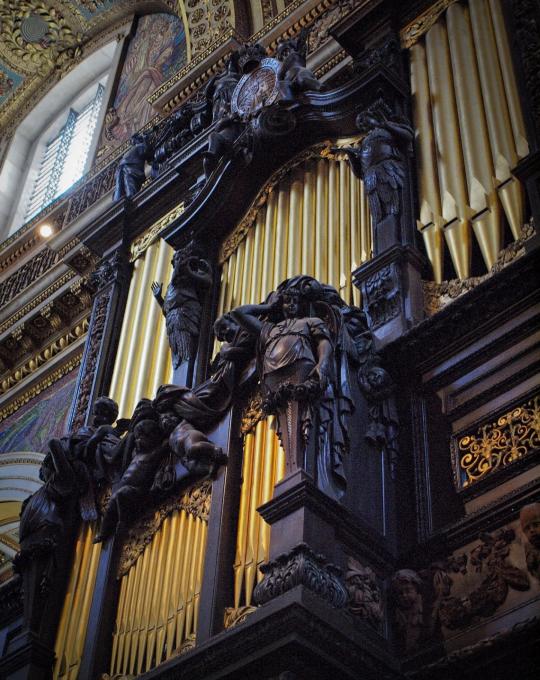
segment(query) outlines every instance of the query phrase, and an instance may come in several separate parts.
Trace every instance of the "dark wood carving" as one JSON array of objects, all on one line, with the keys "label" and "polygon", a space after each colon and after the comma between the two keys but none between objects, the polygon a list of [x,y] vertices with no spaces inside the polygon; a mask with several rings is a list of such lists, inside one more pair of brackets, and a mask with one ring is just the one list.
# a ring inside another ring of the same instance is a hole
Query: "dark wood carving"
[{"label": "dark wood carving", "polygon": [[357,116],[356,123],[359,132],[365,135],[357,148],[350,147],[343,150],[348,153],[354,175],[363,180],[367,192],[374,229],[374,255],[378,254],[390,246],[401,242],[401,217],[409,215],[409,210],[404,211],[404,205],[409,198],[407,157],[412,154],[413,130],[406,120],[392,119],[391,109],[381,100]]},{"label": "dark wood carving", "polygon": [[202,304],[205,293],[210,287],[212,283],[212,267],[208,260],[203,257],[203,249],[196,243],[192,241],[175,253],[172,260],[173,272],[164,299],[162,295],[162,283],[153,282],[152,291],[165,316],[167,332],[172,354],[173,366],[176,370],[182,363],[193,358],[201,324]]},{"label": "dark wood carving", "polygon": [[265,578],[255,587],[253,596],[257,604],[263,604],[299,585],[304,586],[315,593],[336,608],[341,608],[346,605],[348,597],[347,592],[341,580],[341,570],[336,566],[328,562],[324,555],[314,553],[312,549],[306,544],[300,544],[289,553],[281,555],[277,559],[260,566]]},{"label": "dark wood carving", "polygon": [[131,139],[131,146],[128,150],[122,157],[117,166],[115,176],[115,190],[113,196],[114,202],[123,198],[129,198],[138,192],[145,180],[145,164],[153,157],[153,150],[150,144],[148,135],[142,134],[134,134]]}]

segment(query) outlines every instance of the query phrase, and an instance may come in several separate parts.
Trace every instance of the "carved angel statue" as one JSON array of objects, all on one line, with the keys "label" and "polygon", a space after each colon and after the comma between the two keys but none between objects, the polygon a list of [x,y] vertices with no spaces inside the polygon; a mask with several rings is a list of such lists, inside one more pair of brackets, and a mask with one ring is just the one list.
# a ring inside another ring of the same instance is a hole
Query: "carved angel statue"
[{"label": "carved angel statue", "polygon": [[279,434],[286,453],[287,470],[291,472],[302,466],[305,449],[314,431],[319,438],[319,454],[317,463],[319,487],[337,500],[344,494],[346,486],[343,457],[348,447],[346,417],[353,410],[346,383],[342,379],[342,368],[340,364],[342,328],[339,319],[340,313],[326,301],[329,292],[312,277],[300,276],[284,281],[264,304],[241,306],[231,311],[231,315],[249,333],[258,339],[257,359],[266,412],[277,414]]},{"label": "carved angel statue", "polygon": [[387,108],[379,104],[358,115],[356,121],[357,128],[361,133],[365,133],[359,147],[347,147],[339,150],[348,154],[353,172],[357,177],[363,180],[367,192],[374,228],[378,229],[383,221],[390,216],[394,216],[397,220],[403,208],[403,199],[402,195],[406,176],[406,155],[413,139],[413,129],[406,123],[389,120]]},{"label": "carved angel statue", "polygon": [[183,362],[188,361],[194,352],[200,328],[203,296],[212,283],[212,271],[211,264],[203,258],[202,251],[195,242],[191,241],[188,245],[176,252],[172,259],[173,273],[164,298],[162,294],[163,283],[152,282],[152,291],[155,298],[162,310],[166,320],[166,328],[171,349],[174,369],[177,369]]}]

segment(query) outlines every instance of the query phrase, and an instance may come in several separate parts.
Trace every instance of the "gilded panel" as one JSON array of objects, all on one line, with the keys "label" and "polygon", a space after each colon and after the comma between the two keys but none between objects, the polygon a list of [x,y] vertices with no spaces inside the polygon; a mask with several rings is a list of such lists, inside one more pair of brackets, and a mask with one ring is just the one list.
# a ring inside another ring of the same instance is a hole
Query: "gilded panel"
[{"label": "gilded panel", "polygon": [[540,448],[540,395],[536,395],[515,406],[492,420],[478,424],[469,431],[459,433],[453,436],[451,444],[454,463],[456,484],[459,489],[465,489],[494,473],[516,463]]}]

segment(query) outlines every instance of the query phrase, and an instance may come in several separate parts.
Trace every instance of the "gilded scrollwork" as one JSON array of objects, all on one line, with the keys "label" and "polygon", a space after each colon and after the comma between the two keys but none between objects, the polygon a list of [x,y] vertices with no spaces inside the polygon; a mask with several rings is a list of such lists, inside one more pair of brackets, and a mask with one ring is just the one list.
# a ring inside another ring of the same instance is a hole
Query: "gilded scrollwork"
[{"label": "gilded scrollwork", "polygon": [[119,562],[117,577],[119,578],[126,574],[135,563],[161,526],[166,517],[176,510],[182,510],[206,522],[209,516],[211,500],[211,481],[205,481],[188,490],[179,498],[169,498],[157,511],[143,517],[132,526],[128,531],[122,550]]},{"label": "gilded scrollwork", "polygon": [[262,420],[265,416],[263,409],[263,405],[262,396],[257,393],[251,398],[243,412],[241,424],[241,431],[244,436],[254,430],[258,422]]},{"label": "gilded scrollwork", "polygon": [[439,0],[433,4],[419,16],[402,29],[400,33],[401,44],[404,49],[410,48],[433,26],[441,15],[449,6],[453,4],[457,0]]},{"label": "gilded scrollwork", "polygon": [[257,607],[247,605],[236,608],[231,607],[225,608],[224,617],[224,628],[227,629],[234,627],[246,621],[249,615],[253,613],[257,610]]},{"label": "gilded scrollwork", "polygon": [[132,262],[142,256],[150,245],[158,238],[159,234],[183,213],[185,209],[185,203],[181,202],[165,215],[156,222],[146,231],[131,244],[130,251],[130,261]]},{"label": "gilded scrollwork", "polygon": [[466,488],[496,471],[512,464],[540,447],[540,396],[536,396],[502,415],[493,422],[481,425],[475,432],[454,438],[452,444],[458,468],[458,487]]}]

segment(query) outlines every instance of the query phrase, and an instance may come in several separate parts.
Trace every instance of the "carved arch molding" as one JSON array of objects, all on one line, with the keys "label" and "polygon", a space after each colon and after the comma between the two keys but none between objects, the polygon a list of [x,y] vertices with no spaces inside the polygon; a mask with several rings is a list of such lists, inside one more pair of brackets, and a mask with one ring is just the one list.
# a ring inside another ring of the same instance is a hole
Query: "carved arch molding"
[{"label": "carved arch molding", "polygon": [[0,0],[0,128],[1,136],[6,140],[17,125],[54,84],[83,59],[100,47],[121,34],[126,22],[132,15],[158,12],[175,13],[183,19],[188,37],[188,55],[193,56],[207,47],[209,40],[214,40],[230,25],[236,28],[234,0]]}]

